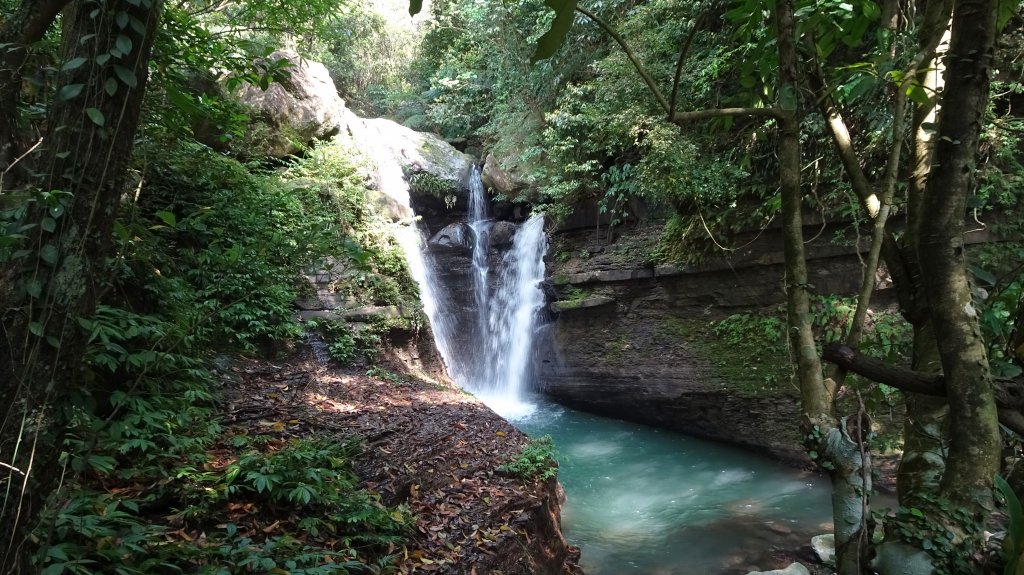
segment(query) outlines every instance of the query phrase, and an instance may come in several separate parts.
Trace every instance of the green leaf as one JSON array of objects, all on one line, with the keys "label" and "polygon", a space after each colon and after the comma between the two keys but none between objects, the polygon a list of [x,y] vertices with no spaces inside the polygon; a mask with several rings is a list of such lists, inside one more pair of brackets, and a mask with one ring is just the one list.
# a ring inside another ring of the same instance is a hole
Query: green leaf
[{"label": "green leaf", "polygon": [[531,63],[550,58],[554,53],[564,42],[574,20],[577,0],[545,0],[545,5],[554,10],[556,15],[550,29],[537,40],[537,47],[531,59]]},{"label": "green leaf", "polygon": [[793,111],[797,109],[797,96],[796,91],[791,84],[785,84],[779,94],[779,105],[782,110],[789,111]]},{"label": "green leaf", "polygon": [[123,54],[127,54],[131,52],[133,45],[131,40],[127,35],[120,34],[115,41],[115,47]]},{"label": "green leaf", "polygon": [[118,27],[123,30],[128,26],[129,22],[129,13],[121,11],[116,14],[115,20]]},{"label": "green leaf", "polygon": [[41,575],[60,575],[64,572],[66,563],[55,563],[42,570]]},{"label": "green leaf", "polygon": [[975,265],[968,265],[967,268],[970,273],[977,279],[983,281],[986,285],[993,286],[997,284],[998,279],[995,275],[988,271]]},{"label": "green leaf", "polygon": [[46,216],[41,221],[41,228],[45,231],[51,233],[55,231],[56,227],[56,222],[53,218]]},{"label": "green leaf", "polygon": [[46,244],[40,249],[39,254],[40,258],[46,263],[52,266],[56,264],[59,258],[59,252],[57,248],[54,244]]},{"label": "green leaf", "polygon": [[58,102],[63,102],[68,101],[78,96],[83,90],[85,85],[80,83],[75,84],[70,84],[62,86],[58,92],[56,98]]},{"label": "green leaf", "polygon": [[930,102],[930,95],[928,91],[918,84],[911,84],[907,90],[907,96],[914,102],[920,105],[928,105]]},{"label": "green leaf", "polygon": [[130,24],[133,30],[139,34],[143,36],[146,32],[146,28],[144,23],[136,17],[132,16],[130,20]]},{"label": "green leaf", "polygon": [[114,458],[110,456],[100,455],[89,455],[87,459],[88,465],[98,472],[105,473],[110,473],[113,471],[116,462]]},{"label": "green leaf", "polygon": [[101,127],[105,125],[105,117],[101,111],[94,107],[86,108],[86,113],[90,120],[95,124]]},{"label": "green leaf", "polygon": [[126,67],[118,65],[114,65],[114,72],[121,81],[130,88],[135,88],[138,84],[137,78],[134,72],[130,69]]},{"label": "green leaf", "polygon": [[1002,30],[1009,22],[1020,8],[1020,0],[999,0],[997,11],[997,31]]},{"label": "green leaf", "polygon": [[44,329],[41,322],[29,322],[29,330],[33,335],[41,337],[44,333]]},{"label": "green leaf", "polygon": [[114,96],[118,89],[118,82],[113,78],[108,78],[104,83],[104,91],[110,96]]},{"label": "green leaf", "polygon": [[41,296],[43,284],[42,280],[38,278],[31,278],[25,281],[25,289],[27,294],[33,299],[37,299]]},{"label": "green leaf", "polygon": [[96,63],[102,66],[106,64],[111,58],[111,54],[109,53],[99,54],[95,59]]},{"label": "green leaf", "polygon": [[67,62],[61,67],[61,71],[67,71],[76,69],[82,66],[87,60],[85,57],[77,57],[72,59]]},{"label": "green leaf", "polygon": [[156,216],[160,219],[166,224],[171,227],[175,227],[177,222],[175,214],[171,212],[167,211],[156,211]]}]

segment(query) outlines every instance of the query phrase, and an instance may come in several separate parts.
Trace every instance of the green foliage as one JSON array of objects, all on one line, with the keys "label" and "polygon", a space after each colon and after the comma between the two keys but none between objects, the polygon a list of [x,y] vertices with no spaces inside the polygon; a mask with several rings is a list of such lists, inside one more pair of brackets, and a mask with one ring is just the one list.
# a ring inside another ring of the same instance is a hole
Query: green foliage
[{"label": "green foliage", "polygon": [[364,360],[372,361],[376,356],[382,343],[382,334],[386,329],[384,322],[361,326],[357,328],[343,320],[312,320],[307,322],[310,329],[319,331],[324,337],[330,357],[335,361],[344,366],[350,366]]},{"label": "green foliage", "polygon": [[[52,509],[44,521],[60,541],[41,550],[36,559],[43,573],[140,573],[185,571],[211,574],[254,570],[265,573],[281,567],[293,573],[336,573],[361,572],[367,568],[365,552],[402,541],[412,521],[406,509],[381,506],[379,497],[359,488],[350,461],[356,450],[354,442],[294,440],[269,453],[253,450],[243,453],[235,463],[215,472],[200,472],[195,465],[181,465],[173,475],[162,479],[160,489],[143,498],[129,496],[136,488],[120,489],[118,494],[81,487],[68,491],[62,504]],[[303,535],[270,535],[227,521],[208,532],[208,538],[194,542],[171,536],[172,524],[184,520],[187,525],[211,524],[234,515],[234,510],[256,503],[268,522],[280,512],[281,520],[295,521],[294,529]],[[153,503],[170,499],[184,503],[202,499],[200,508],[193,505],[167,520],[151,516]],[[153,481],[151,476],[132,476],[133,481]],[[200,448],[193,455],[204,454]]]},{"label": "green foliage", "polygon": [[715,366],[717,371],[733,388],[742,393],[758,394],[780,390],[782,385],[790,380],[791,373],[787,364],[788,354],[788,342],[786,337],[785,322],[778,310],[771,312],[733,314],[721,320],[701,327],[697,333],[691,333],[687,340],[697,342],[703,353]]},{"label": "green foliage", "polygon": [[403,377],[385,368],[374,366],[365,372],[368,377],[378,379],[396,385],[407,385],[408,383]]},{"label": "green foliage", "polygon": [[[410,190],[415,193],[429,195],[445,199],[447,205],[449,203],[448,197],[452,195],[454,191],[452,184],[443,180],[432,174],[425,172],[420,172],[412,175],[409,179]],[[454,196],[450,202],[454,204]]]},{"label": "green foliage", "polygon": [[[68,423],[61,460],[66,478],[63,488],[54,494],[36,529],[41,541],[52,541],[36,553],[37,567],[45,573],[127,573],[178,572],[222,573],[255,568],[265,571],[282,566],[295,572],[332,573],[365,570],[368,555],[401,540],[411,522],[407,510],[382,506],[378,496],[359,488],[350,460],[358,453],[356,441],[296,440],[286,443],[266,437],[231,442],[238,447],[250,446],[231,464],[220,466],[226,448],[215,448],[223,430],[213,410],[215,379],[200,360],[174,350],[185,340],[174,325],[156,318],[102,305],[95,316],[79,322],[89,335],[87,362],[96,392],[78,391],[62,408],[60,417]],[[270,524],[278,513],[281,521],[295,521],[292,531],[307,535],[265,535],[249,526],[245,536],[230,521],[248,504]],[[173,532],[226,522],[200,541],[169,535]],[[103,388],[127,380],[107,393]],[[333,568],[324,572],[325,561]]]},{"label": "green foliage", "polygon": [[754,343],[771,343],[769,348],[778,351],[785,349],[786,345],[785,328],[784,320],[777,315],[745,313],[731,315],[724,319],[715,323],[712,329],[714,334],[730,345],[750,345]]},{"label": "green foliage", "polygon": [[562,303],[570,307],[577,307],[591,295],[585,290],[576,286],[570,286],[565,289],[562,298]]},{"label": "green foliage", "polygon": [[954,507],[948,500],[937,498],[926,493],[919,493],[914,495],[920,501],[919,506],[911,507],[902,506],[894,511],[873,513],[876,524],[885,526],[885,532],[877,531],[874,535],[876,542],[892,538],[926,551],[933,559],[936,575],[951,575],[974,572],[972,560],[974,553],[983,546],[983,531],[974,517],[963,507]]},{"label": "green foliage", "polygon": [[347,3],[331,21],[325,23],[322,32],[310,36],[312,48],[309,55],[326,66],[347,106],[365,117],[387,116],[402,120],[421,111],[418,106],[407,104],[414,91],[410,67],[422,35],[421,27],[389,10],[387,6],[365,3]]},{"label": "green foliage", "polygon": [[1024,509],[1020,500],[1012,488],[1003,477],[995,475],[995,484],[1006,505],[1006,512],[1008,516],[1008,525],[1002,541],[1002,552],[1005,565],[1003,575],[1015,575],[1022,555],[1024,551]]},{"label": "green foliage", "polygon": [[[499,5],[488,5],[466,0],[431,4],[431,16],[413,68],[419,76],[421,120],[424,128],[432,128],[448,139],[487,139],[493,142],[511,142],[518,153],[536,144],[538,109],[545,109],[554,96],[558,70],[546,65],[530,66],[529,59],[533,49],[530,44],[542,34],[552,15],[539,0],[525,0]],[[580,60],[577,55],[568,60]]]},{"label": "green foliage", "polygon": [[554,443],[549,434],[529,441],[515,458],[499,467],[500,471],[528,480],[545,481],[556,476],[558,471],[557,462],[554,458]]},{"label": "green foliage", "polygon": [[[860,351],[893,363],[909,360],[912,340],[912,328],[895,309],[874,309],[869,311],[865,321],[864,334],[858,347]],[[812,304],[812,325],[822,341],[831,342],[844,340],[849,331],[856,309],[856,298],[847,298],[836,296],[820,296],[814,298]]]},{"label": "green foliage", "polygon": [[118,238],[126,255],[122,272],[125,282],[140,282],[146,291],[166,293],[170,296],[153,302],[157,309],[195,326],[194,336],[251,349],[272,341],[295,337],[301,333],[291,311],[298,287],[297,273],[332,254],[341,230],[329,196],[318,187],[288,185],[276,176],[254,174],[241,164],[197,146],[182,145],[152,153],[148,186],[144,186],[135,217],[118,227]]}]

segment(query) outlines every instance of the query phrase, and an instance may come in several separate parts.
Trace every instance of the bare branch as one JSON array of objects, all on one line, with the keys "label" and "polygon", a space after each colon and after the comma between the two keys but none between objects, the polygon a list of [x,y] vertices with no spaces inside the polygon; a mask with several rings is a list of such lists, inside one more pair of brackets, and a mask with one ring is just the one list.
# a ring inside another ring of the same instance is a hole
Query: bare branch
[{"label": "bare branch", "polygon": [[709,12],[705,11],[698,16],[694,21],[693,25],[680,51],[676,65],[668,114],[669,119],[674,117],[677,104],[679,84],[680,86],[682,68],[691,46],[696,33],[699,29]]},{"label": "bare branch", "polygon": [[[829,343],[822,347],[822,359],[862,376],[870,380],[897,388],[903,391],[941,397],[945,397],[947,393],[945,380],[942,375],[924,373],[893,365],[879,359],[861,354],[850,347],[839,343]],[[1024,407],[1024,379],[994,379],[996,401],[1000,410],[1019,411]]]},{"label": "bare branch", "polygon": [[634,53],[623,37],[619,34],[606,22],[594,13],[578,5],[576,5],[576,11],[582,14],[595,23],[614,39],[622,49],[656,99],[663,110],[668,114],[670,106],[664,95],[657,86],[653,78]]},{"label": "bare branch", "polygon": [[716,108],[714,109],[709,109],[686,112],[676,112],[670,120],[676,124],[681,124],[721,117],[734,117],[741,116],[771,118],[779,118],[779,111],[774,108]]},{"label": "bare branch", "polygon": [[0,462],[0,467],[2,467],[10,470],[20,475],[24,476],[25,474],[23,471],[13,466],[3,462]]}]

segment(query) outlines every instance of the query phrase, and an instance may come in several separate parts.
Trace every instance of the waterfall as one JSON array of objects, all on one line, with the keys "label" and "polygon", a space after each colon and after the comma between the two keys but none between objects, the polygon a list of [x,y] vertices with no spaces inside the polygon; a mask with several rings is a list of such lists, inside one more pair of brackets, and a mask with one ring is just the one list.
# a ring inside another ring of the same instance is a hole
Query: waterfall
[{"label": "waterfall", "polygon": [[535,215],[520,227],[515,234],[512,247],[503,254],[496,290],[490,296],[485,307],[478,310],[479,315],[486,316],[487,329],[481,342],[483,347],[482,360],[478,365],[477,378],[466,386],[497,412],[509,418],[521,417],[533,411],[533,405],[524,402],[523,395],[530,388],[533,342],[538,312],[544,304],[544,295],[540,286],[544,276],[543,257],[547,247],[543,227],[544,217]]},{"label": "waterfall", "polygon": [[[543,257],[547,248],[542,216],[532,216],[514,231],[510,246],[491,247],[496,224],[488,215],[487,200],[479,169],[472,169],[467,218],[473,241],[470,261],[466,263],[464,254],[443,256],[462,260],[438,261],[443,255],[432,253],[427,246],[428,231],[425,224],[411,217],[409,187],[397,158],[382,144],[387,139],[367,126],[360,125],[359,135],[376,163],[378,190],[404,207],[403,222],[393,228],[393,235],[404,251],[411,275],[418,283],[424,311],[429,318],[437,346],[448,368],[449,375],[463,388],[473,393],[499,414],[509,419],[525,416],[534,411],[534,405],[523,400],[532,383],[533,371],[532,351],[537,314],[545,302],[541,286],[544,276]],[[503,243],[512,224],[502,221]]]},{"label": "waterfall", "polygon": [[474,319],[477,337],[471,342],[472,350],[463,349],[455,363],[470,361],[473,365],[449,365],[458,383],[475,394],[498,413],[510,418],[523,416],[532,411],[533,405],[524,402],[523,397],[530,386],[533,342],[537,313],[544,304],[544,296],[540,285],[544,277],[543,257],[547,247],[542,216],[533,216],[516,230],[511,247],[503,253],[495,270],[491,269],[490,233],[494,223],[487,218],[486,197],[479,170],[475,166],[471,174],[468,219],[468,223],[474,234],[471,280],[474,297]]},{"label": "waterfall", "polygon": [[[428,253],[426,258],[427,282],[435,282],[422,292],[435,298],[431,322],[435,327],[438,343],[452,376],[460,386],[472,392],[498,413],[508,418],[522,417],[532,412],[535,407],[522,398],[531,385],[533,363],[531,358],[537,313],[545,303],[541,286],[544,276],[543,256],[547,248],[542,216],[533,216],[515,231],[511,246],[497,259],[497,251],[491,248],[491,232],[495,223],[487,215],[487,200],[479,169],[474,167],[471,175],[467,223],[473,233],[469,285],[443,285],[437,281],[436,262]],[[456,308],[459,290],[472,289],[473,299],[470,314]],[[458,340],[455,334],[473,334]]]},{"label": "waterfall", "polygon": [[[472,284],[476,309],[477,327],[479,335],[489,333],[488,324],[489,290],[488,285],[489,265],[488,258],[491,223],[487,218],[487,200],[479,168],[474,166],[471,171],[468,218],[468,224],[473,232],[474,240],[472,255]],[[483,361],[487,358],[481,356],[476,361]]]}]

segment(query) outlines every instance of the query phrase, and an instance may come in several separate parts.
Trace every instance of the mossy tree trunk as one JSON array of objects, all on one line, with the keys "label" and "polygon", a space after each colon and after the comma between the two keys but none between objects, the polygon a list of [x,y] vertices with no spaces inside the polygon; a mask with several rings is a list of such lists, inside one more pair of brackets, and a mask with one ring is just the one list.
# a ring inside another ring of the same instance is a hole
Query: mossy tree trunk
[{"label": "mossy tree trunk", "polygon": [[[908,228],[904,238],[904,252],[915,269],[913,284],[903,291],[914,294],[913,298],[904,298],[902,304],[913,326],[912,369],[923,373],[938,374],[943,371],[934,332],[929,318],[916,255],[923,199],[931,165],[934,131],[925,128],[936,121],[938,95],[942,90],[942,74],[949,38],[949,20],[952,9],[952,0],[931,0],[919,36],[923,45],[927,35],[934,36],[943,30],[935,50],[923,64],[916,81],[932,95],[926,102],[915,104],[912,122],[912,160],[908,189]],[[900,504],[909,507],[923,507],[922,497],[936,497],[945,468],[948,431],[948,400],[905,391],[906,417],[904,423],[904,451],[897,474],[897,490]]]},{"label": "mossy tree trunk", "polygon": [[48,114],[45,148],[40,148],[34,165],[41,174],[35,184],[40,194],[22,221],[28,237],[25,255],[4,271],[4,277],[16,280],[16,288],[3,293],[4,326],[8,328],[0,360],[0,395],[8,401],[0,428],[0,459],[18,470],[7,470],[6,483],[10,486],[0,519],[1,548],[8,549],[0,559],[7,571],[27,570],[25,536],[58,480],[57,458],[63,438],[61,413],[52,408],[74,390],[86,390],[83,362],[86,339],[77,319],[91,315],[108,282],[107,258],[121,197],[126,164],[132,152],[148,75],[148,62],[161,11],[161,0],[74,0],[62,13],[62,70],[57,79],[57,97]]},{"label": "mossy tree trunk", "polygon": [[964,221],[968,196],[973,193],[976,183],[976,156],[987,103],[995,35],[997,0],[957,0],[953,14],[951,39],[933,163],[922,203],[918,242],[918,252],[931,319],[939,349],[950,405],[950,426],[953,431],[942,489],[948,498],[979,514],[990,509],[992,502],[992,480],[999,467],[1000,440],[996,406],[985,344],[982,338],[967,276],[964,246]]},{"label": "mossy tree trunk", "polygon": [[860,415],[838,422],[834,416],[835,383],[830,379],[824,379],[813,333],[809,283],[804,246],[802,216],[800,125],[796,42],[792,0],[777,0],[773,17],[778,34],[779,70],[777,92],[779,96],[778,129],[778,149],[785,260],[788,334],[801,394],[801,404],[812,447],[830,469],[833,479],[832,499],[837,557],[837,572],[841,575],[858,575],[862,570],[862,551],[867,540],[864,532],[865,494],[870,488],[866,453],[860,440],[864,423]]}]

